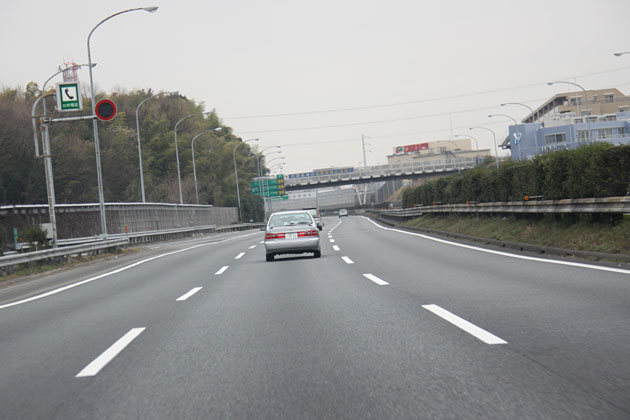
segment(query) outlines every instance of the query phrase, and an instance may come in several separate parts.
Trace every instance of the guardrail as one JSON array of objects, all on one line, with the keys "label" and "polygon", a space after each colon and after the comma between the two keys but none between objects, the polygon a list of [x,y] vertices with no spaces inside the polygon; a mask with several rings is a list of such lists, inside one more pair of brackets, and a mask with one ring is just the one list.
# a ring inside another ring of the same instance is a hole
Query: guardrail
[{"label": "guardrail", "polygon": [[380,214],[387,217],[404,218],[418,217],[426,213],[610,213],[630,213],[630,195],[621,197],[590,198],[574,199],[507,202],[455,204],[424,206],[402,209],[381,210]]},{"label": "guardrail", "polygon": [[[253,229],[265,225],[261,223],[249,223],[245,224],[231,225],[218,227],[214,225],[174,229],[168,229],[160,231],[138,232],[127,234],[119,234],[111,235],[105,240],[99,237],[89,237],[58,241],[68,246],[61,246],[57,248],[12,255],[0,256],[0,278],[5,270],[10,275],[16,265],[49,259],[65,257],[68,261],[72,255],[82,254],[101,253],[105,250],[122,246],[126,246],[132,243],[137,243],[173,239],[196,233],[213,232],[222,232]],[[76,241],[83,241],[81,244]]]}]

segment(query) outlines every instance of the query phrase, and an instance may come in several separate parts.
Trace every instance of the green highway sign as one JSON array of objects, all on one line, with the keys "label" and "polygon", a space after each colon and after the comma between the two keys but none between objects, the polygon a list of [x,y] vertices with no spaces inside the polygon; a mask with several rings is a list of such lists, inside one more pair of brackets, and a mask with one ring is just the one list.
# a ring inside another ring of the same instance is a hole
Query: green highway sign
[{"label": "green highway sign", "polygon": [[288,199],[284,187],[284,175],[279,175],[275,178],[271,178],[255,179],[250,182],[250,187],[252,194],[255,194],[267,198]]},{"label": "green highway sign", "polygon": [[58,111],[78,111],[82,109],[82,102],[80,92],[80,86],[78,81],[72,82],[57,83],[56,93],[57,101],[57,107]]}]

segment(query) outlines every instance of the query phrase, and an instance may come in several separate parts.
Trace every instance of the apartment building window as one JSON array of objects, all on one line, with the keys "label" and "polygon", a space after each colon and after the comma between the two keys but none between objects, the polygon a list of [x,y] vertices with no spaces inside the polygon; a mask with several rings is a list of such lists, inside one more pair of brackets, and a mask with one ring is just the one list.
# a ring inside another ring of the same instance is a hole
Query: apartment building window
[{"label": "apartment building window", "polygon": [[626,107],[622,106],[618,108],[619,110],[619,112],[628,112],[630,109],[630,107]]},{"label": "apartment building window", "polygon": [[626,127],[619,127],[617,130],[617,137],[622,138],[627,136],[627,134]]},{"label": "apartment building window", "polygon": [[571,98],[570,99],[570,105],[573,106],[581,105],[582,103],[582,97],[573,97]]},{"label": "apartment building window", "polygon": [[616,115],[606,115],[601,118],[601,121],[615,121],[617,120]]},{"label": "apartment building window", "polygon": [[548,144],[562,143],[566,142],[566,133],[555,133],[557,134],[553,134],[545,135],[545,144],[550,145]]},{"label": "apartment building window", "polygon": [[604,103],[613,103],[614,101],[614,94],[604,94]]},{"label": "apartment building window", "polygon": [[577,130],[577,139],[579,143],[583,143],[588,141],[588,130]]},{"label": "apartment building window", "polygon": [[594,95],[592,101],[592,103],[598,103],[598,96],[596,95]]},{"label": "apartment building window", "polygon": [[598,138],[601,139],[608,139],[613,137],[613,129],[611,128],[600,128],[598,131]]}]

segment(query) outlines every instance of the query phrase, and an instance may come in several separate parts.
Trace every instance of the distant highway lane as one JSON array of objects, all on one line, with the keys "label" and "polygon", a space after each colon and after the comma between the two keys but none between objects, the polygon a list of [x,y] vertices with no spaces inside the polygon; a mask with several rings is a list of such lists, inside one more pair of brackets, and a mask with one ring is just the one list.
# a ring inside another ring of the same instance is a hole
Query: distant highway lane
[{"label": "distant highway lane", "polygon": [[386,227],[360,216],[324,219],[326,226],[321,233],[322,257],[282,256],[266,263],[260,230],[155,245],[149,254],[63,271],[38,283],[0,288],[0,419],[129,419],[271,418],[522,419],[630,419],[630,271],[562,261],[558,262],[467,246]]}]

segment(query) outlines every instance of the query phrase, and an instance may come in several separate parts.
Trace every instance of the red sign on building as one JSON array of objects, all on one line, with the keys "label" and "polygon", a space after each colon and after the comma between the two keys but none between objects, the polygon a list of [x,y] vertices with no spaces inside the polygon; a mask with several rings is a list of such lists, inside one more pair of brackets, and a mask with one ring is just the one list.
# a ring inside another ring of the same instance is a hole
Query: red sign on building
[{"label": "red sign on building", "polygon": [[421,150],[428,150],[429,148],[429,144],[427,143],[419,143],[421,144],[416,144],[403,146],[399,146],[395,147],[394,152],[394,154],[408,153],[417,152]]}]

